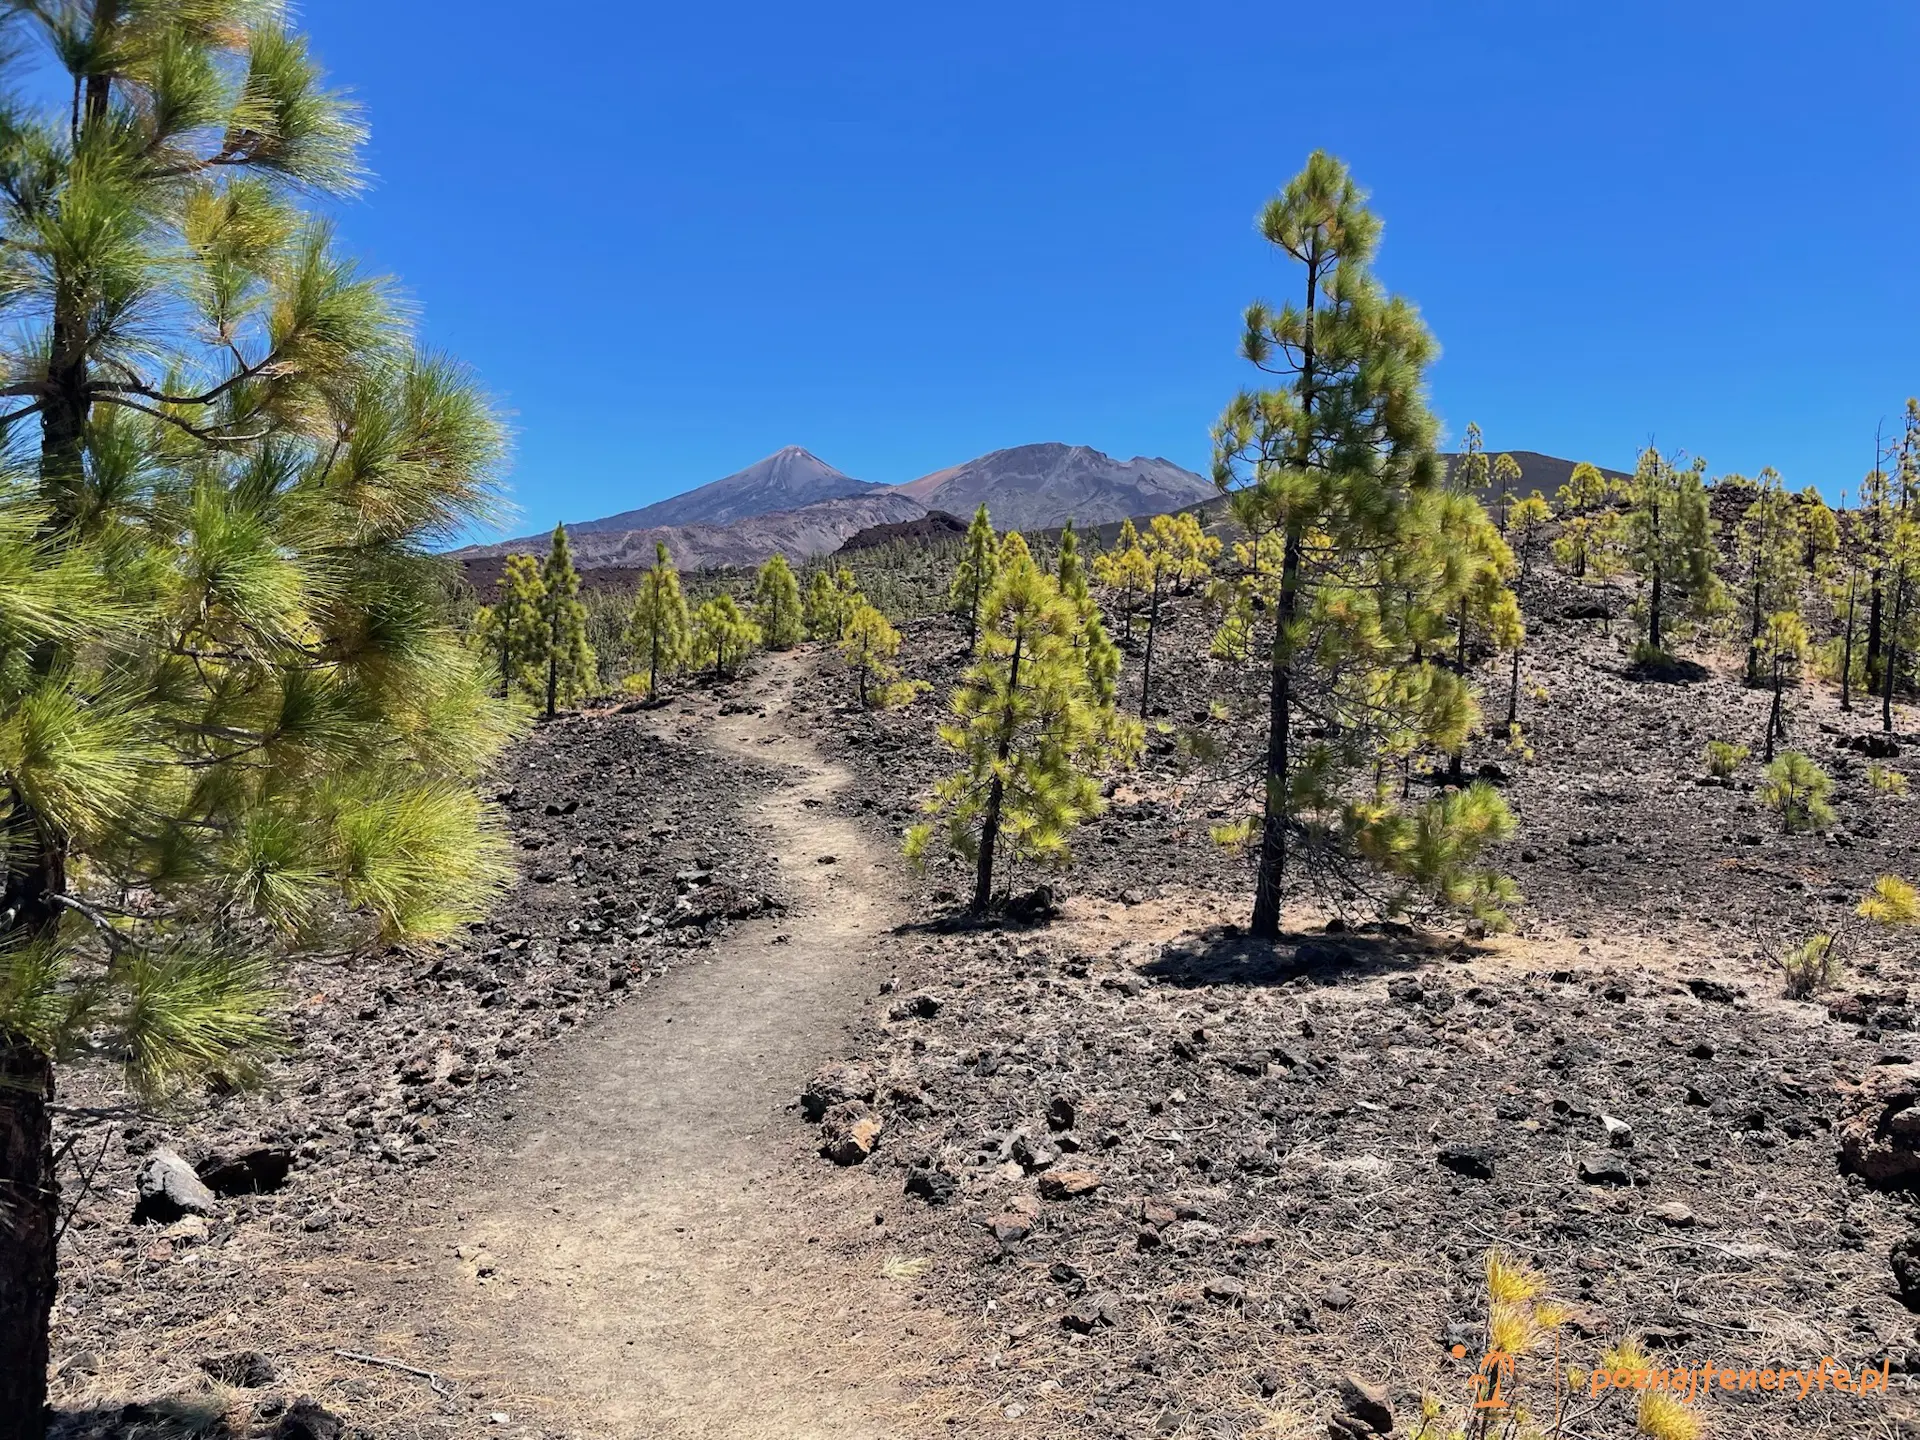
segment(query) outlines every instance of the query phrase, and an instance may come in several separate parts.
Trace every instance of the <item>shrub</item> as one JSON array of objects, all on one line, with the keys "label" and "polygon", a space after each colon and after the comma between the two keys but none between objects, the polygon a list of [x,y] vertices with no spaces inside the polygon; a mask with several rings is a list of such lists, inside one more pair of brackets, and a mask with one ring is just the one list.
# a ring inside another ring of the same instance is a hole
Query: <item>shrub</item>
[{"label": "shrub", "polygon": [[1750,748],[1725,741],[1716,740],[1708,743],[1705,752],[1705,761],[1709,774],[1718,778],[1730,778],[1750,755]]},{"label": "shrub", "polygon": [[1876,762],[1868,764],[1867,779],[1870,791],[1892,795],[1902,795],[1908,791],[1908,778],[1902,773],[1888,766]]},{"label": "shrub", "polygon": [[1831,788],[1831,779],[1803,753],[1788,750],[1767,766],[1760,796],[1763,803],[1780,814],[1784,833],[1790,834],[1831,824],[1835,814],[1824,800]]},{"label": "shrub", "polygon": [[1789,998],[1804,999],[1821,989],[1836,983],[1839,977],[1840,967],[1833,935],[1821,933],[1781,955],[1778,960],[1785,977],[1785,990]]}]

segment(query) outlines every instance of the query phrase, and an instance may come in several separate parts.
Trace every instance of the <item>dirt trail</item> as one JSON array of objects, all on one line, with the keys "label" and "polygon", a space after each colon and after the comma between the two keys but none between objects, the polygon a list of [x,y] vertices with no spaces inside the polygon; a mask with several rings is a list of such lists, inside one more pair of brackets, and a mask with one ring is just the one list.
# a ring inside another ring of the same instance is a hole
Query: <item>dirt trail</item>
[{"label": "dirt trail", "polygon": [[[464,1317],[489,1394],[517,1421],[547,1410],[586,1433],[614,1437],[890,1437],[904,1432],[873,1416],[892,1408],[884,1348],[899,1344],[898,1289],[845,1257],[841,1243],[876,1224],[862,1176],[793,1164],[798,1129],[784,1109],[873,994],[872,942],[894,922],[890,859],[827,804],[851,777],[793,733],[785,703],[802,657],[774,656],[751,683],[749,699],[765,713],[715,717],[693,737],[770,765],[769,790],[750,822],[766,826],[791,908],[785,916],[740,927],[645,1003],[620,1011],[537,1083],[521,1108],[521,1134],[482,1194],[469,1197],[460,1234],[498,1268],[483,1284],[466,1265]],[[685,710],[675,706],[660,723],[685,724]]]}]

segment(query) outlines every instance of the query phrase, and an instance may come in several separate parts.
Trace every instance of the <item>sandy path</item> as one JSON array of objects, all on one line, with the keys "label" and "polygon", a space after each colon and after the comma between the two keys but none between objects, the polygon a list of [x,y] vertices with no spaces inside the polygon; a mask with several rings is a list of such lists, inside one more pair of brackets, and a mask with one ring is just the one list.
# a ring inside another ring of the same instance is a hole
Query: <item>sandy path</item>
[{"label": "sandy path", "polygon": [[899,1337],[896,1290],[842,1258],[832,1240],[874,1225],[857,1177],[792,1166],[795,1121],[784,1109],[874,993],[873,943],[893,922],[893,861],[825,803],[851,779],[795,734],[784,703],[804,657],[771,656],[751,685],[751,699],[766,713],[719,717],[695,739],[769,765],[769,788],[752,818],[769,829],[790,913],[739,927],[710,951],[710,963],[675,972],[660,992],[610,1018],[531,1088],[518,1141],[482,1192],[466,1197],[463,1236],[492,1256],[499,1278],[463,1287],[462,1316],[490,1394],[507,1410],[556,1410],[590,1435],[643,1437],[888,1437],[906,1433],[873,1416],[894,1408],[882,1348]]}]

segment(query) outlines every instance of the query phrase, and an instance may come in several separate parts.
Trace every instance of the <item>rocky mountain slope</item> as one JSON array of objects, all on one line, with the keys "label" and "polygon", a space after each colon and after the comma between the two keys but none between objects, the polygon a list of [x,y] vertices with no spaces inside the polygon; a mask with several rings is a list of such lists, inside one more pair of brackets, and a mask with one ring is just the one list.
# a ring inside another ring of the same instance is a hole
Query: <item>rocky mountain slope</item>
[{"label": "rocky mountain slope", "polygon": [[985,502],[998,528],[1030,530],[1058,527],[1070,519],[1082,527],[1177,510],[1216,496],[1213,483],[1164,459],[1137,457],[1122,462],[1085,446],[1045,443],[1007,448],[917,479],[899,488],[931,508],[967,516]]}]

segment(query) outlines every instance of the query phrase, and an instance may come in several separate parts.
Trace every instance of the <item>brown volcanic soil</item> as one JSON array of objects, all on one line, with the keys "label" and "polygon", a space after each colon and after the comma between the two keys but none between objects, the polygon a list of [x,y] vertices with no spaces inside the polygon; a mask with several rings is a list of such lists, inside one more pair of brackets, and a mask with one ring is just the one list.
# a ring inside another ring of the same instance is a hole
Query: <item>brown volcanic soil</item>
[{"label": "brown volcanic soil", "polygon": [[[1583,1358],[1612,1335],[1644,1333],[1659,1364],[1891,1363],[1892,1397],[1714,1398],[1700,1407],[1710,1435],[1900,1434],[1920,1419],[1901,1382],[1920,1369],[1920,1336],[1894,1291],[1885,1255],[1917,1222],[1908,1202],[1838,1175],[1836,1083],[1915,1050],[1904,989],[1920,980],[1920,945],[1850,933],[1845,994],[1787,1002],[1767,956],[1782,943],[1842,922],[1875,873],[1916,870],[1915,800],[1873,796],[1840,741],[1868,727],[1817,693],[1794,698],[1794,737],[1836,775],[1834,829],[1785,838],[1748,788],[1699,784],[1706,739],[1756,740],[1765,701],[1711,665],[1686,685],[1635,680],[1601,621],[1549,619],[1593,597],[1546,585],[1530,596],[1529,755],[1484,748],[1523,824],[1501,858],[1528,894],[1514,936],[1473,943],[1448,930],[1367,929],[1358,897],[1297,893],[1292,941],[1272,948],[1243,939],[1247,867],[1206,837],[1240,800],[1180,763],[1177,730],[1206,722],[1205,614],[1177,600],[1156,663],[1156,729],[1146,762],[1079,838],[1060,918],[1036,929],[951,924],[953,869],[909,879],[888,858],[941,759],[935,703],[867,716],[829,658],[776,658],[753,683],[642,715],[605,712],[544,727],[514,759],[509,824],[530,843],[528,877],[492,924],[443,954],[298,975],[303,1037],[271,1096],[164,1122],[95,1122],[75,1153],[107,1141],[103,1192],[82,1203],[65,1259],[57,1395],[77,1432],[113,1429],[121,1400],[203,1387],[207,1403],[270,1430],[274,1398],[307,1391],[378,1435],[534,1434],[1228,1436],[1324,1434],[1343,1370],[1384,1383],[1405,1428],[1422,1387],[1460,1396],[1478,1345],[1478,1273],[1495,1242],[1537,1263],[1576,1310],[1568,1341]],[[161,1140],[196,1158],[266,1143],[297,1153],[283,1190],[226,1200],[205,1239],[127,1223],[136,1157]],[[834,1168],[793,1106],[801,1059],[849,1061],[886,1125],[864,1166]],[[763,1026],[769,1005],[707,977],[767,988],[783,931],[829,969],[826,989],[796,1009],[775,1060],[732,1077],[727,1018]],[[784,780],[831,818],[834,853],[859,859],[843,902],[775,862],[817,845],[779,804]],[[944,687],[960,667],[960,635],[945,621],[908,626],[908,672]],[[671,1142],[617,1108],[677,1072],[691,1101]],[[204,1387],[197,1359],[251,1347],[283,1372],[267,1388]],[[714,1053],[700,1082],[700,1046],[648,1048],[681,997],[701,1006]],[[622,1203],[645,1194],[695,1209],[685,1234],[653,1212],[623,1218]],[[445,1377],[445,1395],[423,1378],[334,1356],[335,1347],[394,1358]],[[665,1379],[620,1364],[627,1337],[669,1358]],[[1048,1177],[1078,1169],[1099,1181],[1078,1199],[1046,1199]],[[679,927],[680,891],[740,918]],[[1632,1417],[1617,1405],[1583,1421],[1578,1434],[1625,1435]],[[699,1187],[731,1175],[767,1203],[730,1201]],[[657,1157],[688,1191],[646,1189]],[[1604,1115],[1631,1125],[1631,1146],[1609,1145]]]}]

